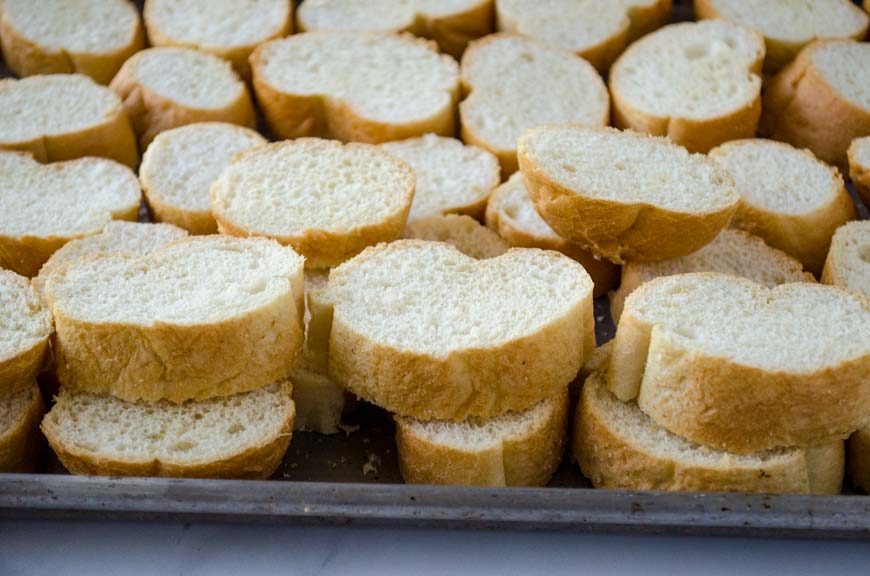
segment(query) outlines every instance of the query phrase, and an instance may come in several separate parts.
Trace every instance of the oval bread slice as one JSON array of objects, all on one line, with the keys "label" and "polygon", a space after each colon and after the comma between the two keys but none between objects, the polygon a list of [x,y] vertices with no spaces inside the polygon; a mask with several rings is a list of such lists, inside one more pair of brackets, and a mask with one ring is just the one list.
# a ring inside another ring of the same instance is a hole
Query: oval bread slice
[{"label": "oval bread slice", "polygon": [[473,418],[459,422],[433,420],[425,422],[402,416],[396,417],[396,438],[400,471],[406,483],[472,486],[546,486],[562,460],[568,424],[568,395],[566,389],[559,394],[521,412],[511,412],[492,418]]},{"label": "oval bread slice", "polygon": [[7,270],[0,270],[0,397],[31,385],[41,368],[52,330],[52,317],[28,279]]},{"label": "oval bread slice", "polygon": [[39,426],[45,412],[42,395],[35,380],[29,380],[25,387],[15,392],[0,394],[0,473],[35,473],[39,467],[41,454],[44,448],[45,442],[39,430]]},{"label": "oval bread slice", "polygon": [[291,441],[295,411],[290,382],[282,382],[252,391],[227,397],[173,404],[165,401],[154,403],[128,402],[109,396],[78,392],[62,388],[53,407],[42,422],[42,430],[64,467],[73,474],[127,476],[266,479],[279,465]]},{"label": "oval bread slice", "polygon": [[854,139],[848,150],[849,175],[855,187],[855,189],[865,206],[870,207],[870,136]]},{"label": "oval bread slice", "polygon": [[432,44],[409,35],[389,35],[345,32],[311,32],[265,43],[256,49],[251,58],[254,90],[267,125],[275,136],[285,139],[312,136],[371,143],[379,143],[419,136],[430,132],[445,136],[454,135],[455,106],[459,96],[458,66],[452,58],[438,53]]},{"label": "oval bread slice", "polygon": [[468,216],[451,214],[443,216],[433,216],[417,220],[407,225],[403,233],[403,238],[445,242],[452,245],[464,254],[477,259],[484,259],[498,256],[508,251],[509,245],[493,231],[483,226],[479,222]]},{"label": "oval bread slice", "polygon": [[840,287],[856,294],[870,298],[870,221],[854,221],[846,224],[838,228],[833,238],[822,276],[822,282]]},{"label": "oval bread slice", "polygon": [[73,262],[48,276],[43,292],[55,319],[54,353],[58,379],[62,386],[94,393],[108,393],[127,401],[166,399],[175,402],[234,394],[263,386],[286,377],[302,344],[303,257],[269,240],[208,236],[184,238],[144,256],[106,255]]},{"label": "oval bread slice", "polygon": [[667,140],[609,128],[590,128],[577,125],[541,127],[527,131],[518,142],[520,167],[527,190],[539,213],[559,235],[602,257],[618,263],[628,260],[655,261],[677,257],[693,252],[711,241],[728,223],[737,206],[738,196],[731,179],[717,164],[703,155],[693,154]]},{"label": "oval bread slice", "polygon": [[844,438],[866,420],[870,391],[870,301],[833,287],[810,283],[792,283],[769,288],[746,279],[712,273],[695,273],[659,278],[646,283],[628,296],[617,330],[608,376],[610,389],[622,400],[638,399],[639,407],[664,428],[697,443],[737,453],[747,453],[782,446],[804,446]]},{"label": "oval bread slice", "polygon": [[401,234],[414,196],[415,184],[414,172],[408,165],[378,147],[359,143],[342,144],[336,141],[306,138],[263,146],[237,155],[211,189],[211,207],[221,233],[239,236],[265,236],[291,246],[306,258],[306,265],[312,268],[332,267],[357,254],[367,246],[396,239]]}]

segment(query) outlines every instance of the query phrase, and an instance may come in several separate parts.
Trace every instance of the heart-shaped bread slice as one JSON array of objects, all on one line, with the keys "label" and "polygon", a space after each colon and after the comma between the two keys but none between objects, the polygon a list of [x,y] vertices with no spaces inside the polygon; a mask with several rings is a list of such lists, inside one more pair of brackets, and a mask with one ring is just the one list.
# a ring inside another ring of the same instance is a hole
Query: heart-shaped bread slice
[{"label": "heart-shaped bread slice", "polygon": [[405,240],[370,248],[331,272],[326,290],[311,294],[313,326],[324,326],[323,318],[331,319],[331,331],[318,329],[320,340],[312,344],[328,350],[330,374],[352,392],[392,412],[421,419],[461,420],[471,416],[493,417],[510,410],[525,410],[565,389],[595,345],[591,280],[580,264],[558,253],[531,249],[514,249],[493,259],[474,260],[445,243]]},{"label": "heart-shaped bread slice", "polygon": [[655,279],[641,286],[628,297],[617,330],[609,372],[609,387],[622,401],[637,398],[640,408],[666,429],[698,443],[742,454],[782,446],[805,446],[845,437],[868,419],[870,400],[870,301],[833,287],[808,283],[792,283],[769,288],[745,279],[714,273],[695,273]]},{"label": "heart-shaped bread slice", "polygon": [[207,236],[181,239],[145,256],[105,255],[78,260],[48,276],[43,292],[56,321],[54,348],[58,380],[62,385],[87,392],[108,393],[127,401],[167,399],[174,402],[234,394],[264,386],[286,377],[302,344],[303,257],[269,240]]},{"label": "heart-shaped bread slice", "polygon": [[45,307],[28,279],[7,270],[0,270],[0,396],[30,386],[41,368],[52,327],[51,315]]}]

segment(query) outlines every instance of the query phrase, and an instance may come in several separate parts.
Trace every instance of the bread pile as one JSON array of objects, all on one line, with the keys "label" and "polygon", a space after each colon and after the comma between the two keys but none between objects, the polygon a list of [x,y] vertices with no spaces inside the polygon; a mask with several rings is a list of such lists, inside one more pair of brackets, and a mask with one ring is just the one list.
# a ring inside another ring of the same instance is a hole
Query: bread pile
[{"label": "bread pile", "polygon": [[[870,187],[870,54],[867,16],[846,0],[812,2],[695,0],[696,22],[670,23],[671,1],[383,0],[305,0],[296,11],[290,0],[146,0],[141,18],[128,1],[0,2],[0,49],[15,78],[0,83],[0,470],[38,470],[42,433],[67,470],[82,474],[265,478],[277,471],[295,430],[325,434],[351,430],[344,418],[363,400],[392,415],[400,471],[406,482],[496,486],[546,486],[568,451],[596,488],[838,494],[847,469],[854,484],[870,490],[870,237],[847,187],[849,179],[866,204]],[[593,298],[607,298],[617,330],[613,341],[596,349],[595,325],[608,322]]]}]

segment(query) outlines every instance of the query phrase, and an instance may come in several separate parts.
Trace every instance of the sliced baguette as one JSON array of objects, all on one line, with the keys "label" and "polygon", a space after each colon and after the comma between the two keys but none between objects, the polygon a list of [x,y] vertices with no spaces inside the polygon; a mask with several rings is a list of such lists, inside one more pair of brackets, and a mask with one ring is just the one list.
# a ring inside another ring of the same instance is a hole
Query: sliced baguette
[{"label": "sliced baguette", "polygon": [[135,137],[123,106],[117,95],[82,74],[34,75],[20,80],[8,79],[0,80],[0,150],[14,150],[30,152],[39,162],[52,162],[74,159],[86,156],[108,157],[133,168],[139,162]]},{"label": "sliced baguette", "polygon": [[0,44],[6,66],[21,78],[35,74],[78,73],[88,75],[101,84],[108,84],[125,60],[145,46],[145,40],[138,14],[132,3],[126,0],[4,0],[0,9]]},{"label": "sliced baguette", "polygon": [[467,214],[479,219],[483,216],[489,194],[500,182],[500,173],[498,161],[492,154],[474,146],[465,146],[459,140],[428,134],[418,138],[382,144],[382,148],[405,162],[413,169],[416,175],[416,185],[414,198],[408,217],[409,222],[430,216],[452,213]]},{"label": "sliced baguette", "polygon": [[818,160],[808,150],[799,150],[785,144],[758,139],[728,142],[710,152],[710,157],[717,161],[734,179],[741,200],[731,225],[758,235],[770,245],[783,251],[801,261],[804,267],[816,275],[820,273],[834,232],[842,224],[857,217],[855,208],[838,170]]},{"label": "sliced baguette", "polygon": [[0,395],[0,473],[33,473],[37,471],[45,442],[39,430],[39,426],[45,412],[42,395],[34,380],[30,380],[26,386],[15,392]]},{"label": "sliced baguette", "polygon": [[149,41],[152,46],[175,46],[191,48],[210,53],[229,61],[241,78],[250,79],[249,57],[257,45],[269,40],[286,36],[293,30],[293,2],[289,0],[249,0],[242,3],[232,0],[146,0],[143,15]]},{"label": "sliced baguette", "polygon": [[596,126],[606,126],[609,122],[609,99],[606,87],[595,69],[584,60],[569,53],[523,36],[498,33],[473,43],[462,58],[462,85],[468,97],[459,105],[463,141],[488,150],[497,156],[506,177],[517,170],[517,140],[526,129],[549,123],[574,122]]},{"label": "sliced baguette", "polygon": [[364,33],[313,32],[264,43],[251,56],[254,89],[267,125],[274,135],[283,139],[311,136],[334,138],[344,141],[378,143],[415,137],[430,132],[445,136],[454,135],[455,106],[459,96],[458,66],[451,57],[439,54],[432,44],[409,35],[388,35]]},{"label": "sliced baguette", "polygon": [[433,216],[417,220],[407,225],[403,233],[403,238],[445,242],[452,245],[464,254],[473,258],[480,259],[492,258],[500,255],[508,251],[509,245],[493,231],[483,226],[479,222],[468,216],[451,214],[443,216]]},{"label": "sliced baguette", "polygon": [[818,39],[835,38],[849,38],[860,41],[867,35],[869,17],[849,0],[813,0],[797,2],[789,0],[694,0],[695,16],[699,19],[725,19],[749,28],[763,35],[766,47],[764,73],[773,74],[793,60],[802,47]]},{"label": "sliced baguette", "polygon": [[838,439],[814,448],[784,448],[742,455],[729,453],[699,445],[667,431],[644,414],[635,402],[621,402],[607,388],[603,372],[595,372],[586,379],[575,416],[572,449],[583,473],[598,488],[633,490],[839,494],[842,484],[844,465],[844,442]]},{"label": "sliced baguette", "polygon": [[52,317],[28,279],[7,270],[0,270],[0,397],[31,386],[42,366],[52,329]]},{"label": "sliced baguette", "polygon": [[306,138],[262,146],[237,155],[211,188],[211,207],[220,232],[236,236],[265,236],[291,246],[306,258],[306,266],[313,268],[328,268],[339,264],[371,245],[398,238],[403,230],[415,191],[415,174],[408,165],[378,147],[358,143],[342,144],[336,141]]},{"label": "sliced baguette", "polygon": [[352,0],[309,0],[299,7],[297,22],[301,32],[327,30],[362,31],[388,33],[406,32],[435,41],[442,52],[459,58],[469,42],[493,32],[494,0],[455,0],[448,2],[428,0],[373,0],[363,3]]},{"label": "sliced baguette", "polygon": [[568,241],[554,232],[538,213],[529,196],[520,173],[515,173],[509,180],[497,188],[491,195],[488,203],[485,217],[487,226],[494,230],[512,246],[559,251],[582,264],[592,278],[594,285],[594,297],[602,296],[615,287],[619,279],[619,267],[611,262],[597,257],[590,252]]},{"label": "sliced baguette", "polygon": [[574,53],[589,61],[603,74],[607,72],[614,61],[631,42],[667,23],[671,12],[671,0],[548,0],[498,0],[497,5],[497,28],[502,31],[513,32],[535,37]]},{"label": "sliced baguette", "polygon": [[290,383],[282,382],[252,391],[227,397],[175,404],[165,401],[154,403],[128,402],[109,396],[73,391],[62,388],[53,407],[42,422],[42,430],[64,467],[72,473],[89,475],[264,479],[269,477],[280,463],[290,443],[295,412]]},{"label": "sliced baguette", "polygon": [[202,122],[176,128],[159,133],[145,151],[139,171],[139,176],[147,204],[155,220],[172,223],[194,234],[212,234],[217,232],[217,225],[211,212],[210,197],[210,188],[237,153],[267,143],[266,139],[253,130],[231,124],[216,122]]},{"label": "sliced baguette", "polygon": [[581,265],[560,254],[531,249],[513,249],[501,256],[485,260],[474,260],[445,243],[404,240],[369,248],[355,258],[331,271],[327,289],[313,294],[312,319],[319,327],[313,346],[328,352],[329,374],[351,392],[391,412],[420,419],[460,420],[473,416],[489,418],[511,410],[522,411],[565,390],[594,346],[592,282]]},{"label": "sliced baguette", "polygon": [[87,158],[46,165],[41,164],[25,153],[0,152],[0,266],[27,276],[35,276],[45,261],[57,250],[70,240],[99,233],[112,219],[136,220],[141,202],[141,193],[137,179],[129,168],[110,160],[99,158]]},{"label": "sliced baguette", "polygon": [[707,157],[691,153],[667,140],[609,128],[590,128],[577,125],[543,126],[528,131],[520,138],[518,156],[526,188],[539,213],[559,235],[602,257],[620,264],[626,260],[649,261],[663,260],[688,254],[709,243],[728,223],[737,207],[738,195],[728,174]]},{"label": "sliced baguette", "polygon": [[620,288],[610,295],[612,319],[618,322],[627,297],[642,284],[659,277],[694,272],[715,272],[747,278],[765,286],[771,287],[791,282],[815,282],[814,276],[804,271],[801,263],[781,251],[769,246],[761,239],[744,231],[726,228],[710,244],[686,256],[664,261],[648,263],[629,262],[623,265]]},{"label": "sliced baguette", "polygon": [[854,293],[870,298],[870,221],[854,221],[841,226],[834,234],[821,278],[823,283],[837,286]]},{"label": "sliced baguette", "polygon": [[847,168],[847,151],[854,138],[870,135],[870,43],[843,40],[816,41],[803,49],[791,63],[765,85],[764,112],[760,127],[763,134],[775,139],[787,142],[798,148],[808,148],[819,158],[844,170]]},{"label": "sliced baguette", "polygon": [[287,377],[302,344],[303,257],[269,240],[208,236],[182,239],[144,256],[106,255],[76,261],[48,276],[43,293],[55,319],[54,362],[60,384],[69,388],[99,394],[108,393],[126,401],[167,399],[173,402],[234,394],[257,388]]},{"label": "sliced baguette", "polygon": [[857,192],[866,207],[870,208],[870,137],[862,137],[854,140],[848,150],[848,154],[849,174]]},{"label": "sliced baguette", "polygon": [[556,396],[542,401],[531,408],[520,412],[509,412],[500,416],[485,419],[473,418],[459,422],[443,421],[423,421],[401,416],[395,418],[399,467],[405,483],[475,486],[546,486],[561,462],[565,446],[568,423],[568,395],[565,389]]},{"label": "sliced baguette", "polygon": [[708,20],[695,23],[683,23],[669,25],[637,41],[628,48],[612,67],[609,82],[613,104],[614,126],[667,137],[693,152],[705,152],[725,141],[755,136],[761,113],[761,70],[765,52],[763,38],[757,33],[722,20]]},{"label": "sliced baguette", "polygon": [[638,399],[639,407],[661,426],[696,443],[737,453],[747,453],[782,446],[805,446],[844,438],[866,420],[870,389],[870,301],[833,287],[810,283],[794,283],[768,288],[746,279],[712,273],[695,273],[655,279],[642,285],[628,297],[618,326],[608,376],[610,389],[622,400]]},{"label": "sliced baguette", "polygon": [[230,64],[216,56],[188,48],[162,47],[142,50],[126,61],[109,86],[121,98],[143,151],[161,131],[197,122],[212,121],[226,122],[248,127],[255,126],[254,109],[248,89],[233,70]]}]

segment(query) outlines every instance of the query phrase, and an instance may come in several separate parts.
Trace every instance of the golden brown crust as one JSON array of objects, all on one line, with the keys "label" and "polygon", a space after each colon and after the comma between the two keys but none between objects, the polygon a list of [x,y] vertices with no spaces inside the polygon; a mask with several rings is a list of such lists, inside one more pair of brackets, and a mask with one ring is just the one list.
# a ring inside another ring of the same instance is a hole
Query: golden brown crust
[{"label": "golden brown crust", "polygon": [[848,155],[849,174],[852,181],[859,196],[866,207],[870,208],[870,166],[861,162],[858,158],[857,146],[858,144],[857,139],[853,141],[848,150]]},{"label": "golden brown crust", "polygon": [[45,442],[39,430],[39,425],[45,412],[42,397],[34,379],[24,383],[31,388],[31,397],[25,411],[18,415],[14,423],[10,423],[5,432],[0,437],[0,472],[7,473],[32,473],[37,471]]},{"label": "golden brown crust", "polygon": [[183,209],[169,202],[163,202],[161,196],[148,194],[149,185],[147,180],[140,175],[145,201],[150,214],[155,222],[166,222],[184,229],[194,235],[218,234],[218,226],[210,210],[201,210]]}]

